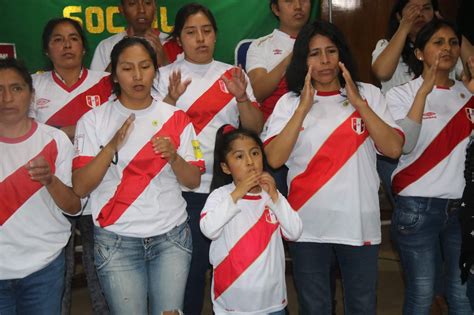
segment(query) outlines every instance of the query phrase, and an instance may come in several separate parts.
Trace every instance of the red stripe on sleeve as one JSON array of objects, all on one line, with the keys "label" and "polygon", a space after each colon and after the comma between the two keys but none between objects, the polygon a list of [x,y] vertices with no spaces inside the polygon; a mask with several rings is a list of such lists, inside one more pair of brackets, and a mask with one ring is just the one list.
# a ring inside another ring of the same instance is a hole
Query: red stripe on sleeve
[{"label": "red stripe on sleeve", "polygon": [[228,255],[220,264],[215,267],[214,272],[214,299],[217,300],[221,294],[223,294],[258,257],[262,254],[267,247],[273,234],[280,225],[277,223],[269,223],[266,218],[269,216],[269,210],[265,208],[265,210],[260,218],[238,242],[233,246]]},{"label": "red stripe on sleeve", "polygon": [[392,187],[394,192],[398,194],[404,189],[421,178],[449,155],[456,146],[470,135],[473,128],[473,123],[467,115],[467,108],[474,109],[474,97],[471,98],[452,118],[428,146],[418,159],[395,175],[392,181]]},{"label": "red stripe on sleeve", "polygon": [[[199,134],[205,127],[234,97],[231,93],[227,92],[224,82],[219,78],[215,83],[194,102],[186,112],[192,121],[196,134]],[[228,69],[224,74],[226,76],[230,76],[232,69]]]},{"label": "red stripe on sleeve", "polygon": [[72,169],[73,171],[83,167],[88,164],[88,163],[94,159],[94,157],[88,156],[77,156],[79,157],[75,157],[72,162]]},{"label": "red stripe on sleeve", "polygon": [[356,152],[369,136],[368,131],[364,128],[363,133],[357,134],[355,130],[362,125],[356,123],[361,119],[358,112],[354,111],[326,140],[319,149],[309,163],[305,171],[294,178],[290,185],[288,200],[293,209],[298,210],[330,180],[345,164]]},{"label": "red stripe on sleeve", "polygon": [[[150,140],[145,145],[128,164],[122,173],[122,178],[113,196],[100,211],[97,220],[101,227],[105,227],[115,223],[138,197],[148,186],[150,182],[166,165],[167,161],[161,158],[154,151]],[[180,135],[189,123],[189,119],[183,111],[176,111],[153,137],[164,136],[170,137],[177,149],[180,144]]]},{"label": "red stripe on sleeve", "polygon": [[[29,199],[39,190],[44,186],[38,182],[31,180],[28,170],[23,165],[15,171],[1,182],[0,183],[0,226],[4,225],[9,218]],[[40,153],[31,159],[32,160],[39,156],[43,156],[49,164],[53,175],[55,171],[55,164],[58,153],[56,141],[53,140],[47,144]]]},{"label": "red stripe on sleeve", "polygon": [[205,173],[206,169],[205,165],[205,161],[204,160],[201,160],[197,161],[189,161],[187,162],[198,167],[200,171],[201,174]]}]

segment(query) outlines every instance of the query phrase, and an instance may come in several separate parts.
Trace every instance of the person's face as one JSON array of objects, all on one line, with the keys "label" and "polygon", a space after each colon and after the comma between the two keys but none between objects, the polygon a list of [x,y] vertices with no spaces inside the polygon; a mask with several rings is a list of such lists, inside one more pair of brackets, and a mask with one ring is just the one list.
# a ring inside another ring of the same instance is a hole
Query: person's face
[{"label": "person's face", "polygon": [[339,51],[336,45],[327,37],[318,34],[312,37],[309,43],[309,50],[307,60],[307,65],[312,67],[312,71],[311,75],[314,86],[316,90],[325,91],[333,91],[339,89],[340,85],[338,77],[339,71]]},{"label": "person's face", "polygon": [[247,137],[242,137],[234,140],[231,144],[231,149],[226,156],[226,162],[221,164],[223,172],[232,176],[233,180],[236,185],[253,174],[261,174],[263,170],[263,157],[261,149],[254,139]]},{"label": "person's face", "polygon": [[12,125],[28,118],[29,107],[32,100],[33,94],[29,87],[22,77],[18,73],[18,72],[12,69],[0,70],[0,123]]},{"label": "person's face", "polygon": [[423,50],[421,51],[417,49],[416,52],[417,57],[423,61],[425,69],[431,67],[435,62],[438,55],[440,56],[438,67],[438,71],[451,71],[454,67],[460,55],[460,43],[454,31],[449,27],[443,27],[436,31],[426,44]]},{"label": "person's face", "polygon": [[151,28],[156,15],[156,5],[154,0],[123,0],[122,4],[120,5],[119,9],[125,18],[134,35],[139,36],[144,35],[145,32]]},{"label": "person's face", "polygon": [[197,64],[206,64],[212,61],[215,46],[216,34],[210,20],[201,11],[188,17],[179,36],[178,41],[184,50],[185,58],[187,61]]},{"label": "person's face", "polygon": [[66,22],[59,24],[54,28],[49,40],[47,54],[55,69],[68,69],[80,67],[82,66],[82,60],[85,53],[84,46],[80,35],[74,26]]},{"label": "person's face", "polygon": [[[431,0],[411,0],[407,3],[417,6],[417,7],[420,11],[420,12],[411,29],[410,33],[416,36],[420,29],[434,18],[434,14],[435,14],[432,4]],[[403,15],[403,13],[407,7],[409,5],[407,5],[402,12]]]},{"label": "person's face", "polygon": [[310,0],[279,0],[277,5],[272,4],[272,10],[275,15],[278,16],[280,23],[280,28],[287,29],[296,30],[300,30],[307,22],[309,18],[311,8],[311,4]]},{"label": "person's face", "polygon": [[120,94],[119,98],[124,106],[129,107],[134,105],[128,105],[142,102],[151,99],[151,89],[155,73],[155,68],[153,64],[153,61],[146,49],[141,45],[137,44],[124,49],[118,58],[116,70],[115,79],[120,86]]}]

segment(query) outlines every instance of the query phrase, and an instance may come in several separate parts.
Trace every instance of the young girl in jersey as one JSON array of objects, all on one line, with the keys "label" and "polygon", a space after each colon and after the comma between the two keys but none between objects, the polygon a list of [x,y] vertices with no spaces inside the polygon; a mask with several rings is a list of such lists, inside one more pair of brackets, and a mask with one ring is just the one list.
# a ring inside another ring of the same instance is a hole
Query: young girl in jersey
[{"label": "young girl in jersey", "polygon": [[387,108],[384,98],[379,89],[369,84],[354,81],[350,75],[355,75],[354,63],[342,33],[332,23],[317,21],[304,27],[296,39],[291,62],[287,72],[289,92],[280,99],[268,121],[268,128],[264,131],[265,149],[270,166],[279,167],[286,164],[289,169],[288,178],[289,193],[288,199],[293,208],[298,211],[304,223],[302,237],[296,242],[290,243],[290,250],[293,260],[293,268],[301,314],[331,314],[332,302],[330,286],[330,273],[331,257],[336,254],[341,272],[344,292],[345,313],[367,315],[376,313],[376,293],[378,248],[381,241],[380,214],[378,195],[379,181],[375,167],[377,151],[396,159],[401,152],[403,137],[394,129],[396,125]]},{"label": "young girl in jersey", "polygon": [[224,124],[230,124],[236,127],[240,124],[245,128],[260,133],[263,123],[262,114],[256,101],[251,87],[246,76],[240,68],[214,60],[213,56],[217,37],[217,24],[211,11],[206,7],[196,3],[190,3],[179,9],[177,13],[172,35],[182,47],[184,52],[184,58],[160,69],[159,81],[157,87],[159,95],[164,101],[181,109],[187,113],[193,123],[206,166],[205,171],[202,175],[201,185],[197,189],[191,190],[184,188],[183,196],[186,200],[192,234],[193,246],[193,254],[190,272],[186,289],[184,313],[189,314],[201,314],[204,295],[205,274],[209,267],[209,240],[203,236],[199,228],[199,215],[209,194],[212,175],[213,155],[216,133],[217,129]]},{"label": "young girl in jersey", "polygon": [[73,216],[81,209],[80,201],[71,188],[71,163],[74,152],[72,144],[68,138],[62,131],[35,121],[28,114],[34,91],[30,74],[24,66],[14,59],[0,60],[0,150],[1,154],[0,177],[0,314],[45,314],[59,315],[61,311],[61,298],[63,293],[65,264],[64,248],[71,234],[71,227],[63,212]]},{"label": "young girl in jersey", "polygon": [[195,157],[200,148],[195,145],[195,134],[191,122],[185,113],[175,107],[152,98],[151,89],[157,65],[155,52],[146,39],[126,37],[114,46],[111,56],[111,68],[116,99],[85,114],[77,124],[75,142],[77,153],[73,163],[73,186],[76,193],[82,197],[89,194],[95,227],[94,241],[95,261],[100,281],[112,314],[148,314],[160,314],[164,311],[182,309],[184,291],[191,258],[191,235],[187,221],[186,204],[181,195],[180,184],[191,189],[200,185],[200,171]]},{"label": "young girl in jersey", "polygon": [[298,214],[294,211],[283,196],[277,191],[274,179],[264,169],[265,160],[261,140],[252,132],[242,129],[236,129],[229,125],[225,125],[218,130],[215,147],[212,191],[201,213],[200,227],[205,236],[212,240],[209,255],[213,270],[212,287],[211,291],[214,313],[219,314],[285,314],[284,309],[287,303],[285,279],[285,263],[282,236],[289,240],[297,240],[301,233],[303,226]]},{"label": "young girl in jersey", "polygon": [[[393,192],[398,195],[392,221],[395,231],[406,282],[404,314],[429,314],[430,308],[434,293],[435,270],[445,270],[446,275],[445,288],[449,311],[454,314],[472,314],[466,294],[466,287],[461,285],[459,262],[461,240],[460,227],[458,220],[458,207],[465,183],[463,174],[466,149],[474,121],[474,80],[471,78],[464,83],[450,79],[449,74],[455,66],[460,53],[460,35],[450,23],[440,20],[434,20],[420,30],[415,41],[415,54],[423,70],[422,75],[418,78],[391,90],[387,94],[388,105],[395,119],[409,122],[409,124],[399,124],[406,130],[406,141],[401,158],[392,178]],[[443,253],[445,266],[439,266],[441,260],[435,259]],[[470,68],[473,69],[474,61],[471,57],[469,61]],[[406,129],[407,125],[414,126]]]}]

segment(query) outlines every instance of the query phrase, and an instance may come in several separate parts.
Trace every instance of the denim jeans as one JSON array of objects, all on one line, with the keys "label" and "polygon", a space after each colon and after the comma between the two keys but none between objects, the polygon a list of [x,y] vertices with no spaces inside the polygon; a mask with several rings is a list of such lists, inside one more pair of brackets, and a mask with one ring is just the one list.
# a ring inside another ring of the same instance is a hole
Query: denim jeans
[{"label": "denim jeans", "polygon": [[293,262],[293,274],[298,295],[299,313],[303,315],[310,315],[315,314],[328,315],[332,314],[332,304],[331,278],[330,271],[334,253],[337,258],[341,273],[344,296],[344,304],[345,314],[358,315],[369,315],[376,314],[376,297],[378,264],[378,245],[362,246],[354,246],[338,244],[303,242],[290,242],[289,247]]},{"label": "denim jeans", "polygon": [[82,254],[82,261],[85,274],[93,311],[94,314],[99,315],[105,315],[109,314],[108,306],[104,295],[101,288],[94,262],[94,227],[92,215],[82,215],[78,217],[68,217],[72,230],[71,237],[66,247],[66,271],[64,295],[62,299],[61,315],[66,315],[70,314],[72,290],[72,279],[74,274],[75,256],[75,230],[76,228],[81,232]]},{"label": "denim jeans", "polygon": [[[421,315],[430,313],[430,308],[435,292],[436,270],[444,270],[445,282],[445,291],[450,315],[466,314],[473,315],[466,294],[466,285],[461,284],[459,261],[461,241],[461,235],[457,209],[452,207],[452,201],[447,199],[416,197],[407,197],[397,196],[396,201],[396,207],[393,215],[392,222],[397,233],[398,248],[405,277],[406,288],[403,314]],[[440,255],[443,255],[444,266],[437,266],[440,262]]]},{"label": "denim jeans", "polygon": [[467,294],[472,310],[474,310],[474,275],[472,274],[470,274],[467,281]]},{"label": "denim jeans", "polygon": [[186,286],[184,304],[184,313],[187,315],[200,315],[202,310],[203,304],[205,284],[205,274],[210,268],[209,256],[210,240],[205,237],[201,232],[199,223],[200,219],[200,215],[209,194],[196,193],[190,192],[183,192],[183,196],[187,204],[187,211],[189,218],[189,224],[191,229],[193,245],[193,251],[189,274],[188,277]]},{"label": "denim jeans", "polygon": [[186,281],[188,274],[192,250],[191,233],[187,221],[164,234],[146,238],[139,238],[122,236],[95,226],[94,245],[95,262],[100,281],[110,309],[111,313],[116,315],[143,314],[160,314],[164,311],[182,309]]},{"label": "denim jeans", "polygon": [[20,279],[0,280],[0,315],[30,314],[39,315],[59,315],[61,307],[61,299],[64,287],[64,281],[65,263],[64,252],[60,252],[62,253],[44,268],[31,274],[24,278]]}]

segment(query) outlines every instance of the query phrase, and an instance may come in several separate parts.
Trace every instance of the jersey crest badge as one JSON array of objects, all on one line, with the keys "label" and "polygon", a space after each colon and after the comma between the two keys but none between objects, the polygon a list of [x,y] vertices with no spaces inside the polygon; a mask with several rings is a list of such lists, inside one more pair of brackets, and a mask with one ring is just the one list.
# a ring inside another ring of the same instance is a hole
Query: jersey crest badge
[{"label": "jersey crest badge", "polygon": [[471,122],[472,123],[474,123],[474,109],[472,108],[465,108],[467,117]]},{"label": "jersey crest badge", "polygon": [[100,106],[100,96],[98,95],[87,95],[86,98],[86,102],[89,107],[94,108]]},{"label": "jersey crest badge", "polygon": [[362,119],[363,118],[352,118],[352,128],[355,133],[359,135],[363,134],[365,132],[366,128],[365,129],[365,124]]},{"label": "jersey crest badge", "polygon": [[265,206],[265,219],[267,223],[273,224],[277,224],[278,222],[277,218],[276,217],[270,210],[268,206]]},{"label": "jersey crest badge", "polygon": [[218,80],[219,86],[221,91],[225,93],[229,94],[229,92],[223,80]]},{"label": "jersey crest badge", "polygon": [[192,144],[194,155],[197,160],[199,160],[203,158],[203,156],[202,152],[200,148],[200,144],[198,140],[192,140],[191,142]]}]

